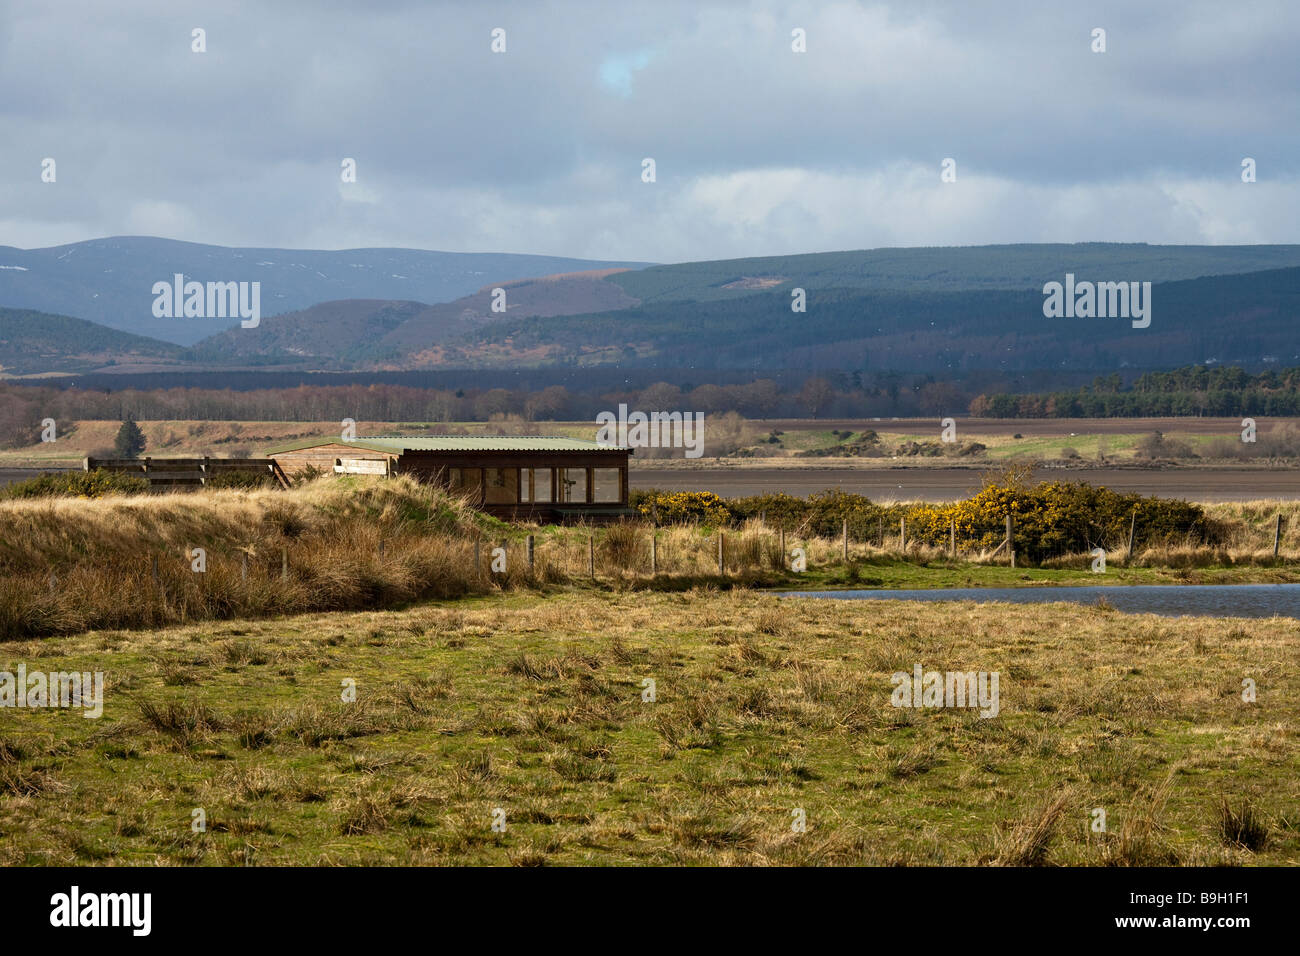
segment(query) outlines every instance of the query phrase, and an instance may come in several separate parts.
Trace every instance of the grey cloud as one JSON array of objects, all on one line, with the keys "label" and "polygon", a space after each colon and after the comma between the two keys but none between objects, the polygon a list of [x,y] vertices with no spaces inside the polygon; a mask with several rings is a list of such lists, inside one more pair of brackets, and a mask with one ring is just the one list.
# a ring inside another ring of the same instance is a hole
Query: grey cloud
[{"label": "grey cloud", "polygon": [[[898,243],[945,244],[1033,240],[1296,241],[1300,144],[1295,47],[1300,8],[1284,3],[763,3],[716,2],[483,4],[467,3],[83,3],[7,5],[0,13],[0,244],[27,246],[142,231],[221,244],[344,247],[391,245],[665,261]],[[1244,188],[1237,177],[1243,155],[1259,160],[1260,183]],[[361,181],[350,191],[338,182],[339,161],[357,159]],[[959,160],[959,183],[941,187],[937,167],[946,155]],[[613,86],[600,77],[610,60],[633,64]],[[489,30],[507,29],[509,53],[489,53]],[[41,158],[58,161],[58,184],[39,183]],[[808,54],[789,52],[793,26],[808,30]],[[208,53],[188,51],[193,26],[208,30]],[[1093,26],[1108,30],[1108,53],[1088,51]],[[658,160],[658,183],[639,182],[643,156]]]}]

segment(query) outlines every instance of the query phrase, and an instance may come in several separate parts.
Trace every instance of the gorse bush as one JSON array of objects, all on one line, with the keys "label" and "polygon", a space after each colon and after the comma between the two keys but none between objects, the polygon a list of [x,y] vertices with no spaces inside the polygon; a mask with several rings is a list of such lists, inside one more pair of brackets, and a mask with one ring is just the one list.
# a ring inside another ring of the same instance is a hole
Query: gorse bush
[{"label": "gorse bush", "polygon": [[967,500],[946,504],[880,505],[861,495],[831,489],[802,499],[782,493],[726,499],[707,493],[642,492],[636,504],[641,515],[657,518],[659,525],[696,524],[738,527],[746,521],[762,517],[769,526],[812,537],[835,538],[842,534],[845,522],[854,541],[869,541],[897,536],[900,518],[906,519],[908,542],[941,546],[948,544],[952,521],[962,550],[993,550],[1004,540],[1006,515],[1013,516],[1017,554],[1030,562],[1054,556],[1086,552],[1098,546],[1112,549],[1127,543],[1130,522],[1136,510],[1136,538],[1143,545],[1175,541],[1211,545],[1222,544],[1223,526],[1208,518],[1201,506],[1182,501],[1126,494],[1081,482],[1046,482],[1033,486],[1004,475]]},{"label": "gorse bush", "polygon": [[632,494],[629,504],[642,515],[658,524],[704,524],[714,526],[731,524],[734,517],[723,498],[711,492],[668,492],[651,491]]},{"label": "gorse bush", "polygon": [[1005,537],[1005,518],[1009,513],[1014,519],[1016,552],[1032,562],[1062,554],[1086,552],[1096,547],[1111,549],[1126,544],[1131,522],[1136,511],[1136,536],[1142,543],[1165,542],[1175,538],[1216,545],[1220,534],[1217,524],[1208,520],[1201,506],[1182,501],[1118,493],[1106,488],[1079,482],[1045,482],[1030,488],[992,484],[970,499],[948,505],[920,505],[908,510],[909,538],[937,545],[947,541],[951,522],[955,521],[958,540],[983,548],[995,548]]},{"label": "gorse bush", "polygon": [[144,477],[96,469],[91,471],[77,471],[45,474],[10,485],[0,490],[0,499],[25,499],[51,497],[67,497],[98,498],[113,495],[131,495],[148,493],[150,483]]}]

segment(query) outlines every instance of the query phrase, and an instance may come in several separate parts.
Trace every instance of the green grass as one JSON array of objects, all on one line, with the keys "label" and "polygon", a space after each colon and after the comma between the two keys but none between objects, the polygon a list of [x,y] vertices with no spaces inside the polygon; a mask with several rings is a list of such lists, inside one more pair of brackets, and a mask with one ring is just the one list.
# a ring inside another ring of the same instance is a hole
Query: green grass
[{"label": "green grass", "polygon": [[[0,659],[50,670],[103,669],[109,685],[102,721],[65,711],[0,710],[0,865],[35,864],[1054,864],[1294,864],[1300,861],[1299,673],[1291,665],[1300,622],[1156,618],[1074,606],[881,605],[783,599],[743,592],[666,594],[567,591],[547,597],[519,594],[371,613],[327,614],[127,632],[111,630],[0,646]],[[969,711],[892,708],[890,673],[928,668],[1000,672],[1001,713],[987,721]],[[1242,677],[1258,681],[1258,703],[1241,702]],[[1086,827],[1096,806],[1107,810],[1107,834]],[[340,702],[341,681],[356,681],[357,703]],[[206,810],[207,832],[191,832],[192,810]],[[807,812],[807,833],[790,830],[795,807]],[[492,810],[506,810],[506,832],[492,832]],[[640,699],[647,676],[657,680],[655,703]]]},{"label": "green grass", "polygon": [[1095,574],[1085,567],[1074,569],[1021,568],[947,560],[918,563],[893,557],[881,557],[873,559],[856,559],[847,564],[811,568],[805,573],[782,576],[779,587],[789,590],[816,590],[824,588],[872,588],[899,589],[1060,586],[1295,583],[1300,581],[1300,567],[1293,565],[1272,568],[1250,567],[1212,567],[1183,569],[1159,567],[1125,567],[1110,563],[1105,574]]}]

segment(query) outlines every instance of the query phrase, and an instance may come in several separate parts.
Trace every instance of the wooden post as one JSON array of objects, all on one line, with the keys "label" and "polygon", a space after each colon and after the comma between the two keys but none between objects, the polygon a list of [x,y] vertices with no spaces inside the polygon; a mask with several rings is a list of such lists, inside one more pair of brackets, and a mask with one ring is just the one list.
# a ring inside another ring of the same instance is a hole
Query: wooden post
[{"label": "wooden post", "polygon": [[903,517],[900,517],[900,550],[905,552],[907,547],[906,526],[906,519],[904,515]]},{"label": "wooden post", "polygon": [[1135,508],[1131,517],[1130,532],[1128,540],[1128,544],[1126,561],[1131,562],[1133,553],[1135,533],[1135,529],[1137,509]]},{"label": "wooden post", "polygon": [[1280,538],[1282,522],[1282,516],[1280,512],[1276,516],[1275,521],[1275,525],[1273,547],[1273,555],[1275,559],[1279,556]]},{"label": "wooden post", "polygon": [[288,575],[287,548],[282,547],[281,578],[282,581],[288,581]]},{"label": "wooden post", "polygon": [[877,539],[879,547],[883,548],[883,544],[884,540],[883,535],[883,515],[878,518],[878,532]]},{"label": "wooden post", "polygon": [[154,585],[157,586],[159,580],[158,565],[158,559],[156,553],[152,558],[151,566],[152,578]]},{"label": "wooden post", "polygon": [[780,549],[782,556],[782,566],[785,566],[787,551],[786,553],[785,532],[784,526],[779,530],[779,537]]},{"label": "wooden post", "polygon": [[657,536],[652,528],[650,547],[651,567],[651,572],[652,576],[657,574]]},{"label": "wooden post", "polygon": [[956,541],[955,518],[950,520],[950,556],[955,559],[956,555]]},{"label": "wooden post", "polygon": [[535,545],[534,536],[530,534],[526,539],[526,553],[528,568],[532,571],[535,564]]},{"label": "wooden post", "polygon": [[589,576],[594,579],[595,575],[594,550],[594,536],[588,535],[588,564]]},{"label": "wooden post", "polygon": [[848,525],[847,518],[844,518],[842,525],[842,552],[843,560],[846,564],[849,558],[848,543]]},{"label": "wooden post", "polygon": [[248,557],[246,551],[241,551],[241,583],[246,583],[247,579],[248,565]]},{"label": "wooden post", "polygon": [[1006,542],[1010,558],[1010,567],[1016,568],[1014,541],[1014,522],[1012,514],[1008,512],[1005,519],[1006,533]]},{"label": "wooden post", "polygon": [[720,531],[718,535],[718,574],[725,574],[725,533]]}]

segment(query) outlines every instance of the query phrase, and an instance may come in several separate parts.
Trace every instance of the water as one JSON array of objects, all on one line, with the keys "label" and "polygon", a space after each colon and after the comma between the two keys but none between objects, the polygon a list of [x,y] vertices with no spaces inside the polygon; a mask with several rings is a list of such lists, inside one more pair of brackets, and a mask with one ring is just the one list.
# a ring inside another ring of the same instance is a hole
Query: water
[{"label": "water", "polygon": [[1272,617],[1276,615],[1300,618],[1300,584],[1080,586],[1041,586],[1010,588],[967,588],[896,590],[885,589],[782,592],[779,596],[850,600],[960,601],[1026,603],[1065,602],[1094,605],[1101,597],[1118,610],[1133,613],[1153,613],[1168,616]]}]

